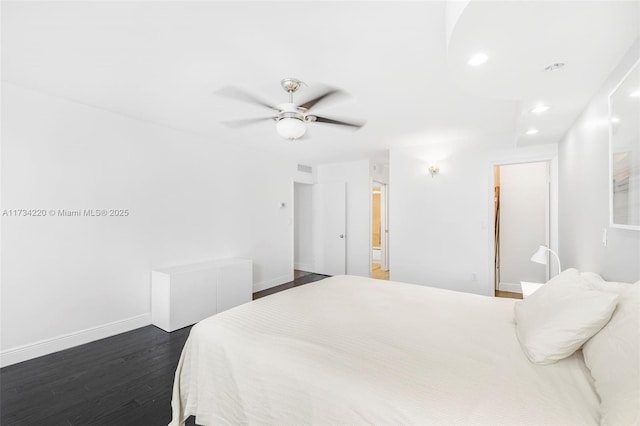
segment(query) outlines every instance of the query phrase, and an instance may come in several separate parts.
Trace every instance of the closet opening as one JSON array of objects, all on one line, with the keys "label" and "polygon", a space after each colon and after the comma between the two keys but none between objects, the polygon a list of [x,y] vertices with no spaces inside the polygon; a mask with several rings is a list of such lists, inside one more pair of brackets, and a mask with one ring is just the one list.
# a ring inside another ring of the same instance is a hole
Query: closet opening
[{"label": "closet opening", "polygon": [[530,261],[531,257],[540,245],[549,245],[550,235],[550,161],[541,161],[537,162],[501,165],[494,166],[494,248],[494,294],[498,297],[522,298],[522,282],[541,283],[547,282],[549,272],[547,267]]}]

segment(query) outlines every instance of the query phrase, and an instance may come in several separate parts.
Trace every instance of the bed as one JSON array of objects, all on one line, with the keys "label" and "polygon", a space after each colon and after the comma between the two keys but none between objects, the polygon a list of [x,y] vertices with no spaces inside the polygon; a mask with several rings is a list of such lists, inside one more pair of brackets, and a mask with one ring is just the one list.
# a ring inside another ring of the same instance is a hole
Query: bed
[{"label": "bed", "polygon": [[377,424],[590,425],[600,424],[599,397],[580,351],[550,365],[535,365],[525,356],[514,331],[514,299],[493,298],[416,285],[350,276],[338,276],[295,288],[245,304],[200,322],[193,327],[180,359],[175,378],[172,404],[174,425],[179,425],[193,414],[198,424],[209,425],[272,424],[276,425],[327,424]]}]

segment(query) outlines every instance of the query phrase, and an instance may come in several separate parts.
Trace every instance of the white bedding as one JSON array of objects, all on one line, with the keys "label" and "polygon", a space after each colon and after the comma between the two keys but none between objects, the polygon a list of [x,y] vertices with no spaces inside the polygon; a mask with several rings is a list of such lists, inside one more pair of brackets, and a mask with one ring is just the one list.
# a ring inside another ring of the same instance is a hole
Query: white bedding
[{"label": "white bedding", "polygon": [[173,425],[181,424],[189,415],[195,415],[198,424],[348,425],[445,424],[518,424],[595,425],[599,422],[598,401],[588,372],[579,353],[551,365],[541,366],[530,363],[520,348],[514,329],[512,299],[499,299],[408,284],[341,275],[295,288],[243,305],[202,321],[193,327],[177,368],[172,401]]}]

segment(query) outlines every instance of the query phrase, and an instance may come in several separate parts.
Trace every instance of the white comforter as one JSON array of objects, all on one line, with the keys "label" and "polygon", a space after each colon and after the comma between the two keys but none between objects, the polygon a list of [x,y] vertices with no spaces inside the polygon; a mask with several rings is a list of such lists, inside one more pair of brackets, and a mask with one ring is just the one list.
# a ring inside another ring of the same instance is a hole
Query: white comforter
[{"label": "white comforter", "polygon": [[576,354],[553,365],[539,366],[530,363],[520,349],[514,329],[513,300],[492,298],[408,284],[347,276],[340,276],[288,290],[235,308],[207,319],[194,326],[182,354],[176,373],[173,397],[173,425],[181,424],[189,415],[195,415],[198,424],[344,425],[519,424],[593,425],[598,423],[598,400],[581,357]]}]

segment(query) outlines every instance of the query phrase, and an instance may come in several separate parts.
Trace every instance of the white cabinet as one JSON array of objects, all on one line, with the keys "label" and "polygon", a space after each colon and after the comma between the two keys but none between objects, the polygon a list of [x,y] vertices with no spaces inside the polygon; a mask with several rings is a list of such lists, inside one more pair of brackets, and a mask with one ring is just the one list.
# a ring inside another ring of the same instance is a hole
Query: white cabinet
[{"label": "white cabinet", "polygon": [[252,261],[245,259],[225,259],[213,261],[152,270],[152,323],[163,330],[170,332],[195,323],[215,314],[252,300]]}]

